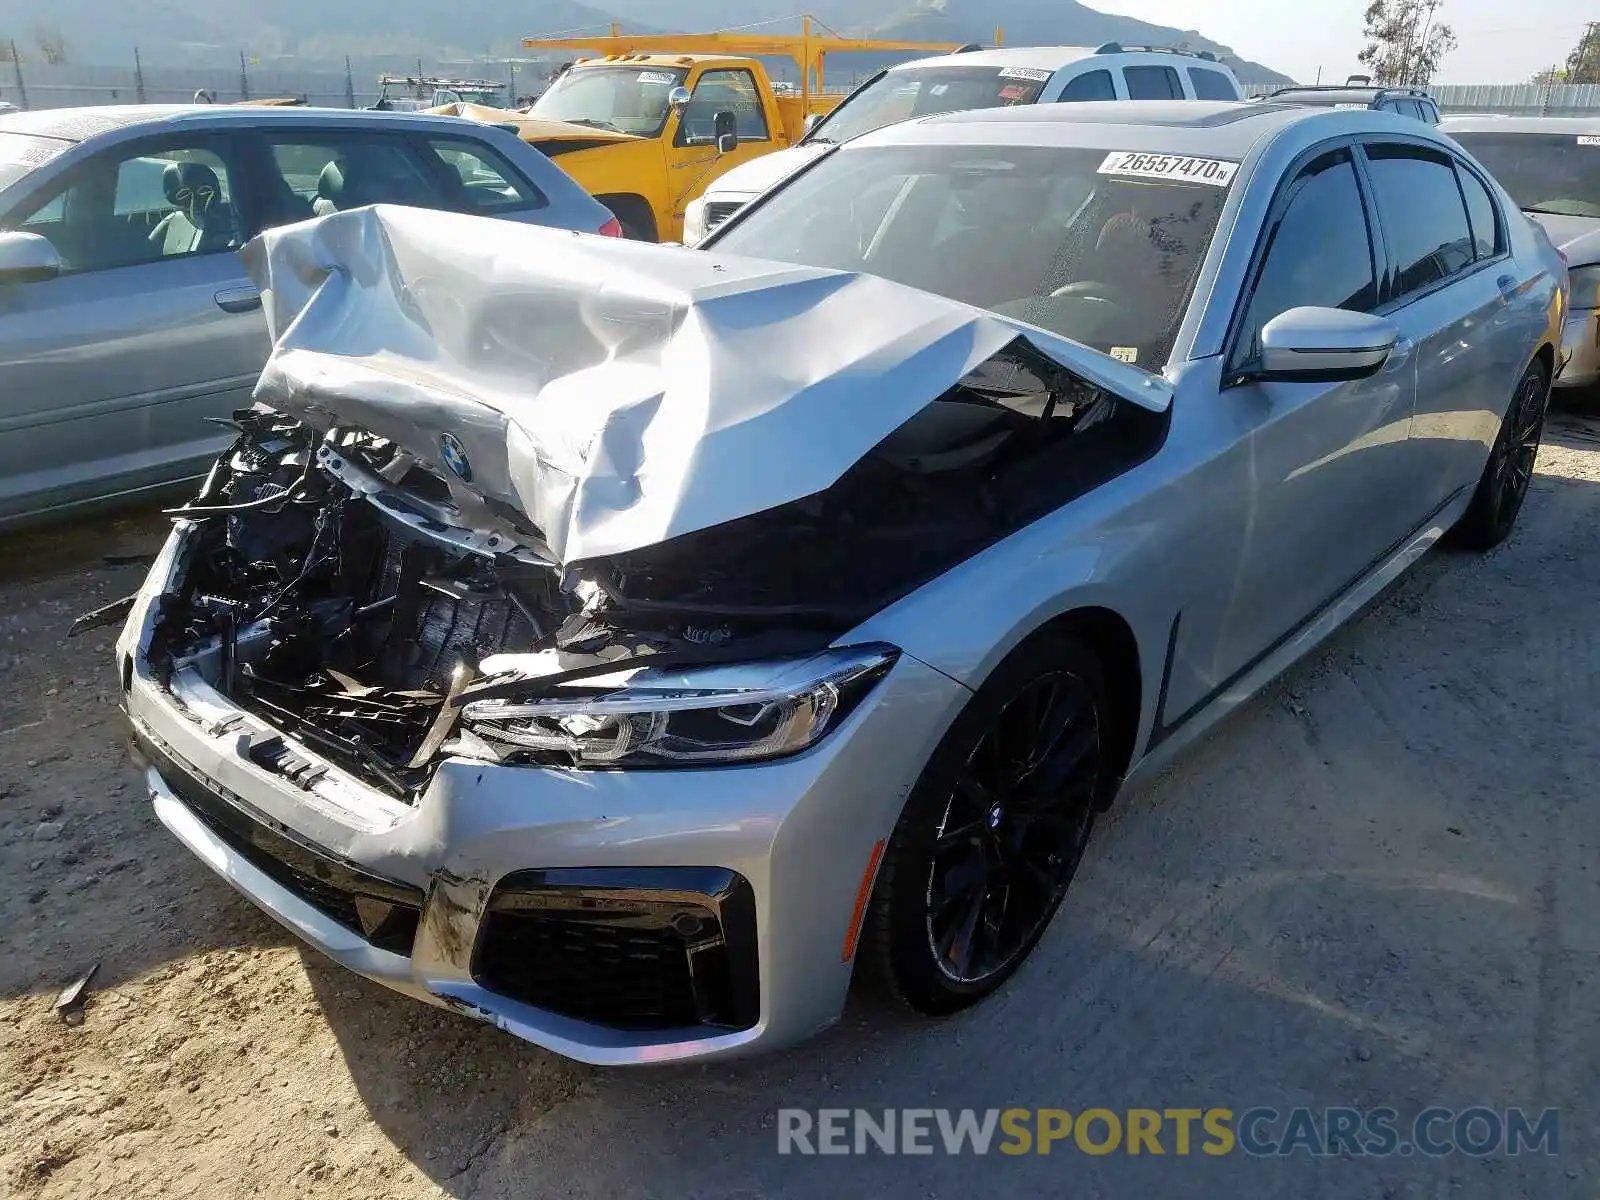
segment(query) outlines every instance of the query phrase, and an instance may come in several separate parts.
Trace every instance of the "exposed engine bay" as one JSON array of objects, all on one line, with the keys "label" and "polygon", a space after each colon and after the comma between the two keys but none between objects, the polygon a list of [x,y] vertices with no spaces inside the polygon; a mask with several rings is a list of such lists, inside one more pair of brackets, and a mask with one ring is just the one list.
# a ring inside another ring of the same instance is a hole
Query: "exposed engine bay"
[{"label": "exposed engine bay", "polygon": [[[571,564],[557,563],[537,528],[509,506],[491,506],[493,526],[472,529],[452,500],[452,489],[408,448],[360,430],[334,425],[325,432],[261,406],[235,415],[238,439],[179,517],[195,522],[178,591],[165,597],[151,659],[158,671],[203,658],[215,689],[368,782],[402,797],[422,788],[440,754],[561,761],[483,742],[456,728],[459,707],[475,696],[522,700],[583,679],[643,665],[697,666],[819,651],[873,613],[1011,532],[1155,453],[1167,420],[1077,377],[1019,339],[904,423],[821,493],[635,551]],[[508,655],[520,666],[486,677],[483,663]]]}]

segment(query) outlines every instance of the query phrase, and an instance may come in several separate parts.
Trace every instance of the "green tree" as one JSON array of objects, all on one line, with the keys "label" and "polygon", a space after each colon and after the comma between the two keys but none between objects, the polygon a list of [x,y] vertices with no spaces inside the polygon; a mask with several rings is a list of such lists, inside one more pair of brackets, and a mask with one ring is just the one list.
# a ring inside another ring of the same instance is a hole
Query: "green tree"
[{"label": "green tree", "polygon": [[1366,44],[1358,57],[1370,70],[1375,82],[1392,85],[1426,86],[1430,83],[1445,55],[1458,44],[1450,26],[1435,19],[1440,0],[1372,0],[1364,14]]},{"label": "green tree", "polygon": [[1566,61],[1565,82],[1575,84],[1589,84],[1600,83],[1600,23],[1591,22],[1577,45]]},{"label": "green tree", "polygon": [[68,62],[68,50],[66,38],[59,27],[39,25],[34,32],[34,42],[43,61],[50,65],[60,65]]}]

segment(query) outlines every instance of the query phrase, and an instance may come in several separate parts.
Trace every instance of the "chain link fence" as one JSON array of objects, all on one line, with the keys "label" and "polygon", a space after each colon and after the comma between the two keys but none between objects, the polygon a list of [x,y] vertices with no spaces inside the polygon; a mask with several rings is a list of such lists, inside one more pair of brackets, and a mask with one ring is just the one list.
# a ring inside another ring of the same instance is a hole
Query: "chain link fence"
[{"label": "chain link fence", "polygon": [[[1515,116],[1600,116],[1600,85],[1564,85],[1514,84],[1510,85],[1441,85],[1427,89],[1435,98],[1442,113],[1494,113]],[[1244,87],[1249,96],[1267,95],[1285,84],[1248,84]]]}]

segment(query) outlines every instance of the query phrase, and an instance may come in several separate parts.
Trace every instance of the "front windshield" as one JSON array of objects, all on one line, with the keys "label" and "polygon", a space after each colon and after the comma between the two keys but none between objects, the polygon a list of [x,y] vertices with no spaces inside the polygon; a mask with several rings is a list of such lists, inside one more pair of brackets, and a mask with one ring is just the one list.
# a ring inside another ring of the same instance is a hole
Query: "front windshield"
[{"label": "front windshield", "polygon": [[1536,213],[1600,218],[1600,135],[1533,133],[1491,131],[1451,133],[1452,137],[1471,153],[1495,178],[1523,210]]},{"label": "front windshield", "polygon": [[1180,156],[1071,148],[916,146],[841,150],[818,163],[705,245],[718,250],[818,267],[870,273],[1040,326],[1126,361],[1159,371],[1171,350],[1197,270],[1211,241],[1235,164]]},{"label": "front windshield", "polygon": [[71,143],[60,139],[38,137],[20,134],[0,132],[0,190],[4,190],[20,180],[30,172],[70,147]]},{"label": "front windshield", "polygon": [[574,68],[558,79],[533,106],[529,115],[648,137],[659,136],[669,116],[669,94],[683,83],[687,73],[682,70],[636,66],[628,67]]},{"label": "front windshield", "polygon": [[991,67],[945,66],[891,70],[855,93],[815,128],[808,140],[840,143],[899,121],[944,112],[1035,103],[1052,73],[1047,70]]}]

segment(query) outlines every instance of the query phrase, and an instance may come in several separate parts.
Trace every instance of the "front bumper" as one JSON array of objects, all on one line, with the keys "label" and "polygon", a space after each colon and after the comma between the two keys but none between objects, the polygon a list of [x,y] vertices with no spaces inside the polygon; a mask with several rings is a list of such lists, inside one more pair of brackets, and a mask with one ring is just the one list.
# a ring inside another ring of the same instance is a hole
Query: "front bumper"
[{"label": "front bumper", "polygon": [[1585,387],[1600,383],[1600,309],[1578,309],[1570,312],[1564,325],[1561,354],[1566,363],[1555,381],[1555,387]]},{"label": "front bumper", "polygon": [[[165,688],[152,676],[146,656],[159,597],[181,566],[182,526],[158,558],[116,649],[136,741],[146,748],[150,797],[161,822],[219,875],[307,942],[350,969],[407,995],[482,1019],[540,1046],[588,1063],[610,1065],[724,1057],[796,1041],[834,1021],[841,1009],[853,966],[843,951],[875,843],[889,836],[910,785],[969,693],[946,676],[905,655],[845,723],[807,753],[772,763],[691,771],[607,772],[505,767],[461,759],[445,761],[415,805],[369,788],[218,694],[193,669],[177,673]],[[628,1028],[582,1020],[523,1002],[486,986],[479,955],[502,884],[533,873],[650,871],[668,868],[718,870],[748,890],[759,998],[749,1027]],[[265,859],[204,809],[217,803],[291,848]],[[314,889],[336,883],[367,904],[357,931]],[[305,856],[296,875],[278,866],[296,853]],[[259,750],[274,741],[289,751],[280,757]]]}]

